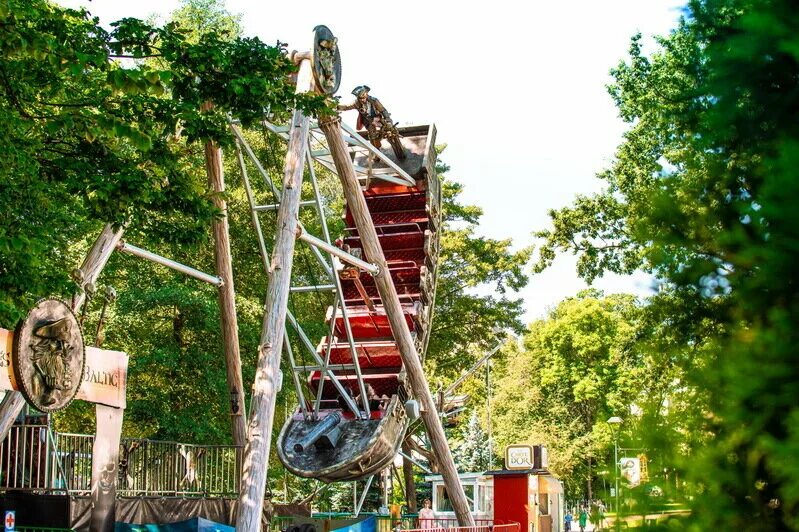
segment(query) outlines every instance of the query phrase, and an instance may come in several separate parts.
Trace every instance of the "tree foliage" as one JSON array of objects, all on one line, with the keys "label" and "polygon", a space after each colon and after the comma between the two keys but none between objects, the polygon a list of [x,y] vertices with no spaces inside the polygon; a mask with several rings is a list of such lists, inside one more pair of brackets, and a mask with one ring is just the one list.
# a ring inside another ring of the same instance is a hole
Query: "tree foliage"
[{"label": "tree foliage", "polygon": [[611,94],[629,128],[610,168],[600,175],[608,187],[596,196],[578,198],[574,205],[552,212],[553,229],[539,233],[545,240],[538,268],[546,267],[558,249],[579,254],[579,271],[588,281],[607,271],[626,273],[638,268],[654,273],[670,295],[660,300],[655,310],[663,320],[684,328],[686,335],[674,338],[677,350],[692,356],[677,358],[684,383],[701,406],[694,410],[691,431],[713,436],[697,438],[693,463],[683,465],[700,494],[695,500],[695,519],[701,528],[745,528],[749,530],[798,529],[799,475],[794,458],[799,447],[799,412],[794,399],[799,392],[796,353],[797,276],[794,265],[799,239],[796,208],[799,93],[795,90],[799,64],[799,16],[792,2],[777,0],[708,0],[691,2],[684,20],[669,36],[659,39],[659,50],[648,56],[642,52],[639,39],[633,39],[629,60],[614,68]]},{"label": "tree foliage", "polygon": [[[227,143],[227,112],[238,116],[247,124],[260,118],[265,104],[278,113],[297,105],[312,113],[327,109],[320,97],[296,97],[288,76],[295,70],[281,45],[268,46],[253,38],[227,39],[211,31],[193,43],[175,23],[159,27],[131,18],[114,23],[112,31],[106,31],[86,11],[61,8],[45,0],[13,0],[0,6],[0,123],[7,147],[0,156],[0,246],[5,260],[0,264],[0,320],[13,324],[39,294],[69,292],[66,274],[77,261],[70,245],[98,222],[124,223],[174,242],[198,240],[214,213],[203,182],[198,180],[186,156],[196,139]],[[216,107],[201,112],[201,106],[210,100]],[[143,59],[159,57],[157,64]]]},{"label": "tree foliage", "polygon": [[606,421],[612,415],[628,415],[633,405],[646,397],[645,389],[641,384],[647,379],[650,366],[636,346],[641,307],[631,295],[603,296],[600,292],[588,290],[562,302],[545,318],[532,323],[524,337],[523,348],[509,345],[496,369],[493,405],[494,434],[499,448],[516,443],[545,444],[549,450],[552,470],[568,481],[571,497],[583,492],[584,481],[593,474],[588,469],[589,461],[605,463],[610,433]]},{"label": "tree foliage", "polygon": [[[531,248],[513,250],[510,239],[498,240],[482,236],[478,232],[482,210],[477,206],[460,204],[459,199],[463,186],[445,175],[442,180],[443,225],[435,313],[428,354],[428,372],[439,379],[449,380],[477,359],[481,351],[494,346],[500,329],[509,329],[519,332],[522,328],[521,317],[524,311],[521,298],[511,296],[526,285],[528,280],[525,270],[531,254]],[[439,171],[446,172],[449,168],[442,166]]]},{"label": "tree foliage", "polygon": [[460,472],[481,472],[489,469],[491,461],[487,436],[482,429],[476,412],[473,412],[469,419],[468,424],[464,432],[461,440],[454,448],[452,454],[457,467]]}]

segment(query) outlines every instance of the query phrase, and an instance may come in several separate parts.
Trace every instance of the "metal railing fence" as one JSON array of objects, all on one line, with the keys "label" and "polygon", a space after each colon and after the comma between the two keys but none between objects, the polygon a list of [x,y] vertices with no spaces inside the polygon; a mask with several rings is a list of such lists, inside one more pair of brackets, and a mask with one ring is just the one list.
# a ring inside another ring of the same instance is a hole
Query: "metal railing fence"
[{"label": "metal railing fence", "polygon": [[[119,454],[117,491],[120,496],[237,496],[240,479],[241,448],[230,445],[200,445],[166,441],[127,438],[122,440]],[[0,447],[0,491],[19,490],[41,492],[64,492],[77,495],[88,495],[91,490],[91,476],[94,436],[54,432],[46,425],[14,425]]]}]

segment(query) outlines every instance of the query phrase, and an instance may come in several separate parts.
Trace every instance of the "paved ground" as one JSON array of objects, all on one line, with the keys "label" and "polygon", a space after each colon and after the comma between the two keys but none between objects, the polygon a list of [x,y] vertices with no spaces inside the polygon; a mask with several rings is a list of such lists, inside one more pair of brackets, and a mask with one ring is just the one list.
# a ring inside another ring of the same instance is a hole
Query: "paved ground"
[{"label": "paved ground", "polygon": [[[589,521],[587,527],[585,528],[585,532],[594,532],[598,529]],[[571,532],[580,532],[580,528],[578,523],[575,520],[572,524]],[[613,529],[609,524],[606,524],[602,530],[605,531],[609,531]]]}]

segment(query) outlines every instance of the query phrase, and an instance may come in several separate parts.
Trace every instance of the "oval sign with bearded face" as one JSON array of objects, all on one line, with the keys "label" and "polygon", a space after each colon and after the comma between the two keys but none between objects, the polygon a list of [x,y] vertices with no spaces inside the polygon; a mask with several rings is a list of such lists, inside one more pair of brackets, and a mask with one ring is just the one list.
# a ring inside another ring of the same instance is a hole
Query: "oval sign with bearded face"
[{"label": "oval sign with bearded face", "polygon": [[323,94],[332,95],[338,90],[341,79],[341,58],[337,43],[337,39],[333,34],[329,28],[323,25],[319,25],[314,28],[312,55],[313,74],[317,90]]},{"label": "oval sign with bearded face", "polygon": [[15,332],[11,364],[17,388],[31,405],[43,412],[51,412],[65,408],[74,399],[82,380],[85,361],[84,342],[80,325],[70,307],[63,301],[51,298],[41,300],[18,325]]}]

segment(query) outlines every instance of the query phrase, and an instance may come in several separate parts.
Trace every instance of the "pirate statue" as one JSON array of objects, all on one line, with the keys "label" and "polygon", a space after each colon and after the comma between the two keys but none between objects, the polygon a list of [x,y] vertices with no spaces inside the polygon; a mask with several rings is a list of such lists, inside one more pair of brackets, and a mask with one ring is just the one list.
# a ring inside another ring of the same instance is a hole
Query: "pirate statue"
[{"label": "pirate statue", "polygon": [[33,333],[35,339],[32,345],[33,354],[31,358],[37,377],[34,381],[35,389],[33,393],[41,398],[42,406],[50,406],[58,401],[56,395],[63,390],[69,390],[72,386],[72,380],[68,368],[68,364],[65,360],[69,355],[70,347],[67,343],[69,336],[69,323],[65,317],[52,323],[36,328]]},{"label": "pirate statue", "polygon": [[378,99],[369,96],[370,87],[363,85],[355,88],[351,93],[357,98],[353,103],[345,105],[339,105],[337,110],[342,111],[357,109],[359,115],[357,123],[358,129],[366,128],[369,140],[376,148],[381,149],[381,139],[387,139],[391,146],[397,159],[402,160],[407,157],[401,143],[399,133],[388,112]]}]

